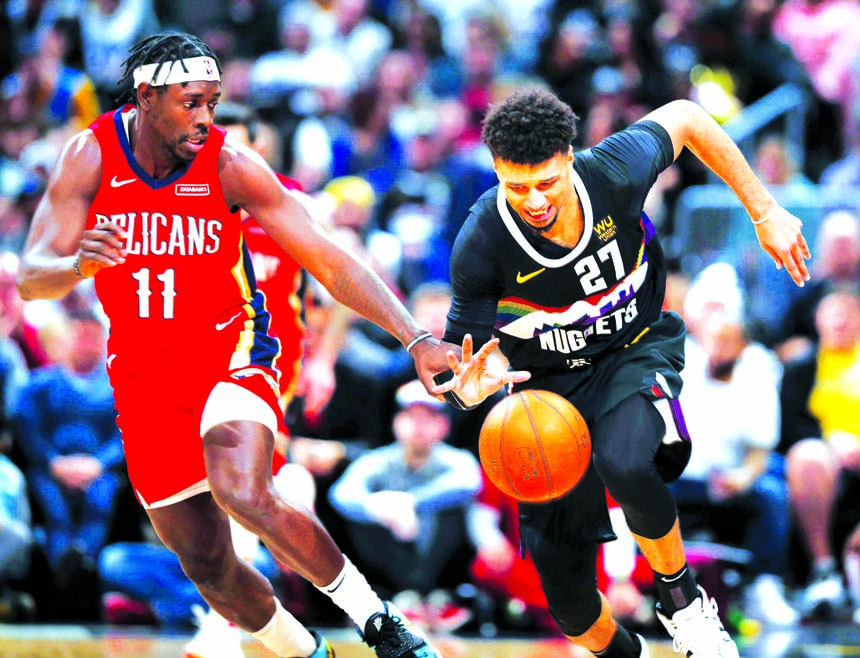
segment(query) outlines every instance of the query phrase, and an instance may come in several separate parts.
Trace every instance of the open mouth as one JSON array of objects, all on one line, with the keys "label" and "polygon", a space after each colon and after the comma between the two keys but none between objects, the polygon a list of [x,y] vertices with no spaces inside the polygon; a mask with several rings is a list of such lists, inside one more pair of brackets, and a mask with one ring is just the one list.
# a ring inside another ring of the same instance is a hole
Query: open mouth
[{"label": "open mouth", "polygon": [[200,151],[204,147],[206,140],[205,136],[198,137],[188,138],[184,141],[188,148],[196,152]]},{"label": "open mouth", "polygon": [[552,216],[552,207],[550,206],[543,210],[538,212],[526,211],[526,215],[531,222],[539,224],[546,222],[550,220]]}]

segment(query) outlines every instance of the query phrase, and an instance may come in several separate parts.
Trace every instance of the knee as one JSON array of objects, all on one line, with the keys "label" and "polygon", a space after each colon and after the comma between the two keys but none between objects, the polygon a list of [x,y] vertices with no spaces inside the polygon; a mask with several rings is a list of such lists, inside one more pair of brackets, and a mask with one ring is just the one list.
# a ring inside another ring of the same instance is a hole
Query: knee
[{"label": "knee", "polygon": [[255,483],[248,479],[243,480],[238,479],[222,480],[220,486],[212,485],[212,494],[219,506],[232,517],[246,526],[256,524],[257,520],[267,516],[273,491],[264,483]]},{"label": "knee", "polygon": [[641,483],[645,481],[650,477],[658,477],[656,471],[651,463],[646,460],[629,459],[622,454],[611,454],[595,452],[593,456],[594,466],[600,477],[616,500],[620,501],[628,499],[627,491],[634,497],[640,495],[642,490]]},{"label": "knee", "polygon": [[106,586],[114,586],[118,583],[122,583],[127,580],[132,568],[129,564],[130,556],[128,550],[128,544],[124,543],[119,543],[106,546],[100,553],[97,562],[97,570],[99,577]]},{"label": "knee", "polygon": [[562,632],[569,637],[577,637],[585,634],[599,619],[602,607],[602,603],[597,588],[583,589],[577,592],[571,592],[561,600],[550,602],[549,610],[553,618]]},{"label": "knee", "polygon": [[217,542],[195,547],[177,554],[183,570],[187,577],[199,587],[219,582],[225,576],[227,569],[229,552],[226,545]]},{"label": "knee", "polygon": [[836,460],[831,447],[824,441],[820,439],[808,439],[799,442],[792,446],[787,455],[786,462],[786,467],[790,473],[805,468],[831,469],[836,467]]}]

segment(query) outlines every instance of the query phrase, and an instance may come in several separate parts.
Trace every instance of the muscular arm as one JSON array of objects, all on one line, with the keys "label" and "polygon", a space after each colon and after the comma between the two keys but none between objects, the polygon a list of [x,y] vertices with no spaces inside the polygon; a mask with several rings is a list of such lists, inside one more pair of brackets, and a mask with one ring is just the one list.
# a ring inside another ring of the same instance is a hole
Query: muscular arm
[{"label": "muscular arm", "polygon": [[692,101],[678,100],[667,104],[648,114],[643,120],[650,120],[659,124],[668,132],[674,146],[675,158],[679,156],[684,147],[690,149],[700,160],[730,186],[752,217],[757,219],[765,215],[776,203],[766,188],[756,176],[739,149],[730,137],[702,107]]},{"label": "muscular arm", "polygon": [[334,243],[320,226],[314,222],[300,202],[285,190],[262,159],[248,149],[235,145],[225,145],[222,153],[220,177],[225,196],[229,205],[238,205],[251,214],[267,233],[305,269],[324,285],[336,300],[351,308],[393,335],[405,345],[422,331],[405,308],[380,278],[364,263]]},{"label": "muscular arm", "polygon": [[101,173],[101,160],[100,149],[90,130],[75,135],[67,142],[52,172],[47,189],[35,212],[29,234],[24,247],[18,281],[19,292],[24,299],[48,298],[53,299],[63,297],[81,280],[73,270],[86,224],[89,207],[98,189]]},{"label": "muscular arm", "polygon": [[651,120],[661,125],[668,133],[673,144],[675,159],[685,146],[692,152],[733,190],[753,220],[761,220],[755,227],[759,242],[779,267],[784,266],[797,285],[801,286],[810,277],[804,260],[810,257],[808,246],[800,231],[801,221],[779,206],[765,186],[757,177],[737,146],[730,137],[702,107],[692,101],[679,100],[668,103],[645,116],[643,120]]}]

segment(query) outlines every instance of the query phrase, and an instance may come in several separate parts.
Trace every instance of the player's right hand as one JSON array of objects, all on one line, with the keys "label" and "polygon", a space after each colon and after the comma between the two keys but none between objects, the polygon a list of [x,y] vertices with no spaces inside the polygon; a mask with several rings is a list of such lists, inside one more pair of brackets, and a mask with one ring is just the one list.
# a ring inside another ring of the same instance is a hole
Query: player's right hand
[{"label": "player's right hand", "polygon": [[447,381],[434,387],[431,391],[434,395],[440,395],[452,390],[462,402],[470,407],[475,406],[507,384],[516,383],[528,380],[532,375],[527,371],[513,371],[508,368],[507,360],[498,352],[499,339],[495,336],[485,343],[478,351],[473,353],[473,341],[470,334],[465,334],[460,356],[453,349],[447,352],[448,366],[453,373],[453,377]]},{"label": "player's right hand", "polygon": [[78,265],[82,275],[86,278],[92,277],[103,268],[115,266],[124,263],[126,258],[125,242],[127,235],[123,229],[111,222],[100,222],[91,229],[84,231],[81,241],[78,256]]}]

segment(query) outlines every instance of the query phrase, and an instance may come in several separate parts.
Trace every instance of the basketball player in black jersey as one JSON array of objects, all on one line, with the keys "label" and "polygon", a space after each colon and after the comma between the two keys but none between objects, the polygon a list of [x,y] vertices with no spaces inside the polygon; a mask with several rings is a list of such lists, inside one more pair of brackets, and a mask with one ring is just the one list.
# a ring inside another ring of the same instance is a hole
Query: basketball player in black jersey
[{"label": "basketball player in black jersey", "polygon": [[[730,186],[748,211],[761,246],[801,287],[809,277],[805,262],[810,256],[798,219],[779,206],[754,174],[733,141],[701,107],[687,100],[671,102],[589,149],[573,153],[577,116],[551,93],[522,90],[490,108],[483,125],[483,139],[491,151],[499,183],[476,201],[456,240],[451,263],[453,298],[441,347],[434,347],[440,373],[432,390],[460,408],[471,408],[502,387],[547,389],[567,397],[583,414],[591,430],[594,458],[583,480],[568,496],[547,504],[520,504],[522,540],[536,563],[555,621],[572,641],[606,658],[649,656],[644,640],[616,623],[605,597],[596,589],[595,562],[598,543],[614,539],[606,508],[605,489],[619,502],[641,549],[655,573],[659,597],[657,614],[673,638],[675,650],[695,658],[737,658],[738,650],[721,623],[716,608],[687,567],[675,506],[665,483],[678,477],[688,461],[691,445],[677,400],[680,392],[685,328],[677,314],[662,311],[666,263],[653,227],[642,209],[646,196],[657,177],[687,147]],[[473,353],[473,340],[483,347]]]}]

